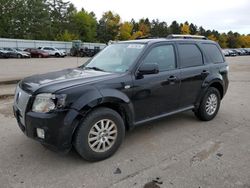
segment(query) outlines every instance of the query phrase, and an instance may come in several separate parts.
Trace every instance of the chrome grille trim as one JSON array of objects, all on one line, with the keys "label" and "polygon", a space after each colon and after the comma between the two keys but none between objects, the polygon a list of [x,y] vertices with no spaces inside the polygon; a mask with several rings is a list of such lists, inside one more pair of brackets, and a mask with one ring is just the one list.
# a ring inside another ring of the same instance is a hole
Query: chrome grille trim
[{"label": "chrome grille trim", "polygon": [[19,117],[22,124],[25,125],[25,114],[28,103],[31,96],[31,95],[24,91],[19,87],[19,84],[16,88],[16,90],[14,100],[14,105],[16,106],[19,111],[21,116]]}]

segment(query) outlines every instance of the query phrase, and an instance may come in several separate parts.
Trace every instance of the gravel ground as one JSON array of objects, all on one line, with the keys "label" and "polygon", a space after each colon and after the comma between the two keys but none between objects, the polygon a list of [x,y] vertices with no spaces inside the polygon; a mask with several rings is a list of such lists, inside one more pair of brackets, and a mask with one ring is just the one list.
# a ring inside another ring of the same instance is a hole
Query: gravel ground
[{"label": "gravel ground", "polygon": [[250,57],[227,58],[230,65],[230,84],[228,92],[222,102],[220,112],[213,121],[205,122],[198,121],[190,111],[176,115],[141,126],[128,133],[122,146],[114,156],[104,161],[94,163],[90,163],[83,160],[73,151],[66,155],[60,155],[46,149],[38,143],[26,137],[19,129],[11,111],[12,98],[0,99],[0,187],[21,187],[25,188],[34,187],[49,187],[53,188],[74,187],[94,188],[113,187],[121,188],[138,187],[150,188],[187,187],[212,187],[227,188],[231,187],[244,188],[250,188],[250,94]]}]

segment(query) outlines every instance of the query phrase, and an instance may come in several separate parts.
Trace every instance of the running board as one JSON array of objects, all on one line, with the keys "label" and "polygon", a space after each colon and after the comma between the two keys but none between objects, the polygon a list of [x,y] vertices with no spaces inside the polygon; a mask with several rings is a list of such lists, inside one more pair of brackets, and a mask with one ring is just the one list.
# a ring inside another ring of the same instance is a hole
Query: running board
[{"label": "running board", "polygon": [[157,116],[143,120],[137,122],[136,121],[134,125],[137,126],[141,124],[142,124],[152,121],[162,118],[175,114],[186,111],[194,109],[196,107],[193,105],[191,106],[180,109],[178,109],[178,110],[167,113]]}]

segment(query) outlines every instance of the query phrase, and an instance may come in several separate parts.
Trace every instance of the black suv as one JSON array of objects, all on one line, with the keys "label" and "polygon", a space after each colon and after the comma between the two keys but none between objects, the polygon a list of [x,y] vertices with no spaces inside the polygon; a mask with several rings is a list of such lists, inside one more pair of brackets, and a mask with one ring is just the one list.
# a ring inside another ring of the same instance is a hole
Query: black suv
[{"label": "black suv", "polygon": [[20,81],[16,89],[13,110],[19,126],[26,135],[40,142],[47,147],[63,152],[69,151],[73,146],[84,159],[91,161],[102,160],[114,154],[124,139],[125,131],[143,123],[184,111],[193,110],[194,114],[201,120],[206,121],[213,119],[219,110],[220,102],[228,89],[228,65],[225,60],[218,44],[202,37],[188,36],[172,36],[164,39],[148,39],[119,42],[110,45],[80,67],[28,77]]}]

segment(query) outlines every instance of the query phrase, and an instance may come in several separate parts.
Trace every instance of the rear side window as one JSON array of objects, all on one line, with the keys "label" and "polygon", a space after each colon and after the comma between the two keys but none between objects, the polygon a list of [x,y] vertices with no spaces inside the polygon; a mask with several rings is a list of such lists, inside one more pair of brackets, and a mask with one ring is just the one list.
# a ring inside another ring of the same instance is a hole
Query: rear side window
[{"label": "rear side window", "polygon": [[191,67],[198,66],[202,65],[203,64],[203,60],[201,52],[198,47],[194,44],[180,44],[178,45],[180,60],[181,64],[181,68]]},{"label": "rear side window", "polygon": [[159,68],[160,71],[164,71],[171,70],[176,68],[175,58],[175,54],[173,45],[160,45],[162,46],[158,46],[152,49],[144,60],[144,63],[147,64],[154,63],[158,64]]},{"label": "rear side window", "polygon": [[205,52],[206,56],[208,60],[208,62],[215,63],[219,63],[224,62],[222,55],[218,47],[214,44],[208,44],[204,43],[206,44],[202,44],[202,47]]}]

